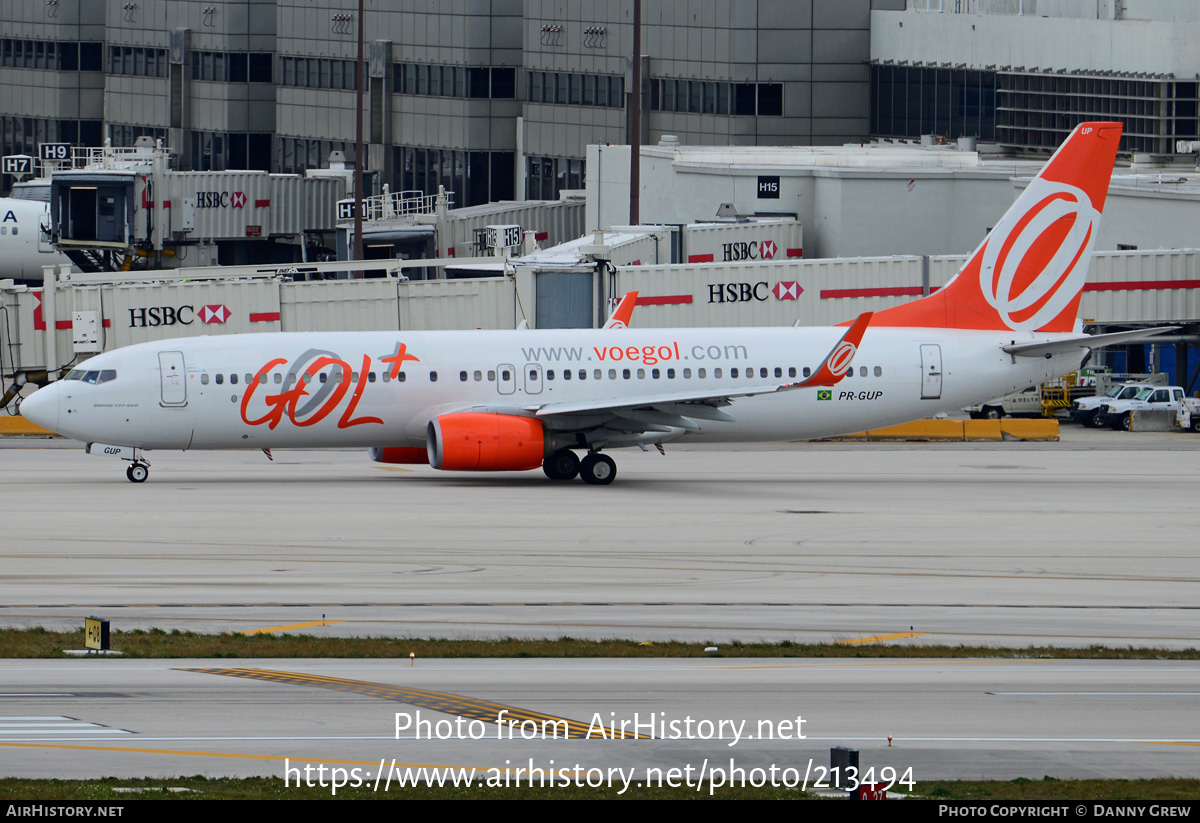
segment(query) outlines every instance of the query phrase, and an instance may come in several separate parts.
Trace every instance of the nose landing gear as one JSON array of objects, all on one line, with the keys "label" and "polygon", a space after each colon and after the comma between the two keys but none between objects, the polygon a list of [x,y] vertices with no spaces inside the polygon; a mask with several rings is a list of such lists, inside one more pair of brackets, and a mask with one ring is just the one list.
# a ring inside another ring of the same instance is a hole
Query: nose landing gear
[{"label": "nose landing gear", "polygon": [[140,483],[145,482],[148,477],[149,464],[143,460],[139,459],[133,461],[127,469],[126,474],[129,481],[135,483]]}]

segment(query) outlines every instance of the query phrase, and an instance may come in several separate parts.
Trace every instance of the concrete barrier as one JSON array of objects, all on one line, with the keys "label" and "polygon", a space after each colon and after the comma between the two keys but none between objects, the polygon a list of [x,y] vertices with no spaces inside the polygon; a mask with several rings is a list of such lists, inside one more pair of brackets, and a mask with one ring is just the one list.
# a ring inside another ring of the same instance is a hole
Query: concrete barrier
[{"label": "concrete barrier", "polygon": [[1004,418],[1000,422],[1002,438],[1006,440],[1047,441],[1056,441],[1060,440],[1059,422],[1055,419],[1024,419]]},{"label": "concrete barrier", "polygon": [[964,431],[964,439],[970,441],[999,441],[1003,439],[1002,432],[1002,420],[994,420],[980,419],[963,421]]},{"label": "concrete barrier", "polygon": [[21,435],[50,436],[57,436],[52,432],[37,425],[19,416],[2,416],[0,420],[0,436]]},{"label": "concrete barrier", "polygon": [[1134,410],[1132,414],[1132,422],[1131,431],[1140,432],[1167,432],[1177,430],[1176,421],[1176,412],[1171,410]]},{"label": "concrete barrier", "polygon": [[916,421],[876,430],[872,430],[867,433],[867,439],[872,441],[891,440],[946,441],[962,441],[964,437],[964,420],[930,419]]},{"label": "concrete barrier", "polygon": [[967,441],[1036,440],[1059,441],[1059,422],[1053,419],[1018,419],[1006,418],[1001,420],[959,420],[937,419],[922,420],[885,428],[828,438],[834,440],[905,441],[940,441],[944,442]]}]

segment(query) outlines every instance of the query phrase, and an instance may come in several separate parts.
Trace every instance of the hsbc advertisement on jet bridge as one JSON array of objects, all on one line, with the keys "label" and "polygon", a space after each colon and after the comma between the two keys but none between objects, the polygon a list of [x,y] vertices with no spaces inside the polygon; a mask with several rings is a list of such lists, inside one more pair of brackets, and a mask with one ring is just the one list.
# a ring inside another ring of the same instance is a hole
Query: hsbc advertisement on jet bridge
[{"label": "hsbc advertisement on jet bridge", "polygon": [[228,283],[216,282],[118,286],[106,291],[105,319],[106,335],[117,346],[168,338],[255,332],[280,331],[279,286],[274,281]]}]

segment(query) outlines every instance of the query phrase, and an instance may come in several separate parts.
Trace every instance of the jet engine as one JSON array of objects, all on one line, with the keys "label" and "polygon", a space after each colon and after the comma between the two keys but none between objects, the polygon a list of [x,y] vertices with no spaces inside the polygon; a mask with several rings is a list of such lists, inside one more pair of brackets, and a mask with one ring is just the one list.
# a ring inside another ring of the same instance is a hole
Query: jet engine
[{"label": "jet engine", "polygon": [[428,461],[434,469],[468,471],[513,471],[539,468],[548,452],[542,422],[535,418],[483,412],[463,412],[439,416],[429,423],[427,429]]}]

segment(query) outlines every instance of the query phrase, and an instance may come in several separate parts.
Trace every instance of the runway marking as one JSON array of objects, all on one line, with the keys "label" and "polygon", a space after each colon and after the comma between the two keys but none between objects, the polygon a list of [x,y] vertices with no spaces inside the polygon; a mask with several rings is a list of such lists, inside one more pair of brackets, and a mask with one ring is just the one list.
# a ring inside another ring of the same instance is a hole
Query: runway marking
[{"label": "runway marking", "polygon": [[[89,751],[121,752],[201,757],[223,757],[241,759],[279,761],[291,761],[305,763],[319,763],[378,766],[380,762],[310,757],[300,757],[289,755],[277,755],[161,749],[132,747],[52,744],[9,742],[0,741],[0,747],[29,748],[40,748]],[[501,767],[461,766],[409,763],[394,763],[395,767],[437,769],[469,769],[474,768],[480,771],[498,769],[503,772],[513,770]]]},{"label": "runway marking", "polygon": [[[590,724],[507,705],[457,695],[341,678],[291,672],[256,669],[188,669],[180,670],[186,671],[252,679],[291,685],[308,686],[350,692],[416,706],[512,729],[513,739],[520,738],[523,725],[530,721],[542,736],[548,731],[556,738],[564,727],[566,739],[589,739]],[[629,738],[645,736],[629,734]]]},{"label": "runway marking", "polygon": [[316,620],[306,622],[266,628],[240,631],[244,635],[250,635],[272,633],[320,626],[331,625],[344,622],[339,620]]},{"label": "runway marking", "polygon": [[38,735],[62,735],[71,734],[88,736],[95,735],[126,735],[134,733],[127,730],[108,727],[102,724],[85,721],[65,716],[0,716],[0,735]]},{"label": "runway marking", "polygon": [[903,632],[879,635],[837,641],[833,641],[835,645],[858,645],[874,643],[904,638],[912,638],[929,635],[925,632],[917,633],[911,632]]}]

